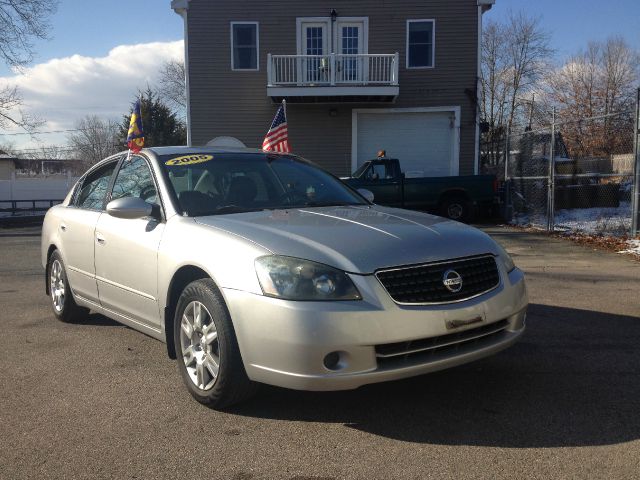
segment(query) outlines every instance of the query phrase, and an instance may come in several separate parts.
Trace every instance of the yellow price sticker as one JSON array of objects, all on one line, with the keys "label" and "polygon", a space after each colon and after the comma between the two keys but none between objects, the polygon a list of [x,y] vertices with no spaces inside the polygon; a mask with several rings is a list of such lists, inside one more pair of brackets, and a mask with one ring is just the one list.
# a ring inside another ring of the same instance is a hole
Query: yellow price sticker
[{"label": "yellow price sticker", "polygon": [[213,155],[197,154],[188,155],[174,158],[173,158],[165,162],[166,165],[171,166],[179,166],[196,164],[205,162],[213,159]]}]

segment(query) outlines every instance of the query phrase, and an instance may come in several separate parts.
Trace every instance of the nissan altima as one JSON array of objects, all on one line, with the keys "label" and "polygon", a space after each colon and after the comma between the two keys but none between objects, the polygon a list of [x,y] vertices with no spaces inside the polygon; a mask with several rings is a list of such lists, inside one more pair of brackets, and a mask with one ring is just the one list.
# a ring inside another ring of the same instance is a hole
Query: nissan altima
[{"label": "nissan altima", "polygon": [[166,147],[145,149],[138,154],[121,153],[101,161],[82,176],[62,204],[48,210],[42,231],[42,263],[46,270],[46,289],[55,316],[62,321],[82,322],[90,309],[165,342],[192,397],[217,409],[234,404],[253,394],[260,383],[301,390],[340,390],[432,372],[479,359],[512,345],[524,332],[528,299],[523,274],[514,264],[508,253],[485,233],[460,223],[418,212],[376,206],[369,191],[354,191],[314,164],[296,156],[243,149]]}]

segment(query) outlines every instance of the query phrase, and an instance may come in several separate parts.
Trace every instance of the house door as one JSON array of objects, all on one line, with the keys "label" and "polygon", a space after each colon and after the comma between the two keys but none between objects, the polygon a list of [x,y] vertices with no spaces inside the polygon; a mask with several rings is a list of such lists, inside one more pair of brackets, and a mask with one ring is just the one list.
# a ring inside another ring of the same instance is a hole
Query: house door
[{"label": "house door", "polygon": [[358,56],[364,53],[364,43],[363,38],[364,26],[364,22],[338,22],[337,29],[337,42],[336,51],[339,55],[337,69],[336,81],[344,83],[361,83],[366,80],[365,77],[367,71],[365,58]]},{"label": "house door", "polygon": [[329,83],[329,65],[328,24],[324,22],[302,22],[301,39],[301,53],[306,56],[302,60],[300,70],[303,83],[310,84]]}]

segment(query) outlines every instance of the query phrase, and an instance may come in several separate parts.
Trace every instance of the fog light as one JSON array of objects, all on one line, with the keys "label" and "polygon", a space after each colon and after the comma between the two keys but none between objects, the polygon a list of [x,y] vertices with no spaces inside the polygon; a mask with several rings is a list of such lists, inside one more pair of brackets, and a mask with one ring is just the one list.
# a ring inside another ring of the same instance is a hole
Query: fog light
[{"label": "fog light", "polygon": [[323,363],[325,367],[329,370],[337,370],[341,368],[340,361],[340,352],[331,352],[325,356]]}]

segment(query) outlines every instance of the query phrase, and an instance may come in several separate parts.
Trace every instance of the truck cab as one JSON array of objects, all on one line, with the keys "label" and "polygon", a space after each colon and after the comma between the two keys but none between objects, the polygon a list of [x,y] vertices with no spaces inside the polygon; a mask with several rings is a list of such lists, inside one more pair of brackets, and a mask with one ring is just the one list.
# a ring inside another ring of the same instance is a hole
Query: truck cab
[{"label": "truck cab", "polygon": [[366,161],[352,174],[351,179],[360,188],[366,188],[371,190],[374,194],[375,202],[382,205],[397,207],[403,207],[402,183],[403,177],[398,159],[378,158],[378,159]]},{"label": "truck cab", "polygon": [[379,157],[377,159],[366,161],[349,177],[342,180],[354,189],[367,189],[373,193],[375,203],[386,206],[429,211],[455,220],[468,221],[479,211],[490,212],[497,198],[495,177],[491,175],[480,175],[437,177],[424,177],[422,172],[402,172],[399,159]]}]

